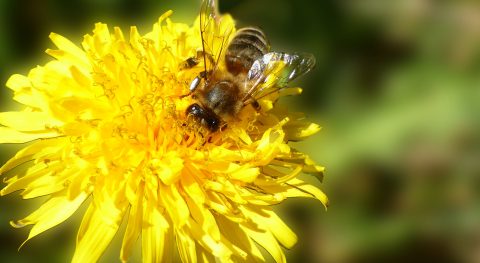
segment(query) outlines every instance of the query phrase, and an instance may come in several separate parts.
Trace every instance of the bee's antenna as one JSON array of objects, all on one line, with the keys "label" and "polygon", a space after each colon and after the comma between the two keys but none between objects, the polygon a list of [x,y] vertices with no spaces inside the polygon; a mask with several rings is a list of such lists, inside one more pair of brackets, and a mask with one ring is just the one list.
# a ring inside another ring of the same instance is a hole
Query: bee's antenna
[{"label": "bee's antenna", "polygon": [[206,57],[205,45],[204,32],[206,25],[205,26],[205,21],[206,17],[205,17],[208,13],[209,12],[209,8],[213,8],[210,6],[210,7],[208,6],[213,4],[211,1],[213,0],[203,0],[202,3],[200,11],[200,24],[199,22],[200,30],[200,34],[202,43],[203,59],[204,67],[204,71],[207,72]]}]

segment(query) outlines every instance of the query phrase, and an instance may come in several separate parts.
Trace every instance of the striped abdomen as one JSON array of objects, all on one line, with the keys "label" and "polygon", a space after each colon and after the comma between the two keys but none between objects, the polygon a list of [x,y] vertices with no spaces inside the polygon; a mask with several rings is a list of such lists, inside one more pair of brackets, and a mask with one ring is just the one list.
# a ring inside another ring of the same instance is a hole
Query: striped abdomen
[{"label": "striped abdomen", "polygon": [[231,73],[235,75],[248,72],[255,60],[261,57],[269,51],[269,45],[265,35],[260,29],[253,27],[246,27],[239,30],[231,41],[227,49],[225,57],[227,69]]}]

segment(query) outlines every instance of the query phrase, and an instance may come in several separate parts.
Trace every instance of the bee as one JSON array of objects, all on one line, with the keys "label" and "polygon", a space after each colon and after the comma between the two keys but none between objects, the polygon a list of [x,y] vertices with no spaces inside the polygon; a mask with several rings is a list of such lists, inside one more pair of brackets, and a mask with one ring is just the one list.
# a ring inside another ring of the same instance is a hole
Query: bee
[{"label": "bee", "polygon": [[[286,87],[289,82],[296,78],[309,72],[315,66],[315,59],[313,55],[305,53],[293,53],[271,52],[269,43],[263,31],[256,27],[247,27],[239,29],[230,41],[229,39],[230,29],[220,33],[223,38],[221,45],[215,50],[213,40],[218,37],[212,31],[221,19],[216,9],[215,0],[203,0],[200,12],[200,34],[202,42],[202,51],[197,52],[197,59],[191,58],[184,64],[197,65],[203,56],[204,71],[192,80],[189,87],[189,94],[197,101],[186,108],[186,115],[191,117],[211,132],[215,132],[237,118],[238,115],[245,106],[250,105],[259,110],[259,100]],[[220,67],[220,61],[224,63],[225,67]]]}]

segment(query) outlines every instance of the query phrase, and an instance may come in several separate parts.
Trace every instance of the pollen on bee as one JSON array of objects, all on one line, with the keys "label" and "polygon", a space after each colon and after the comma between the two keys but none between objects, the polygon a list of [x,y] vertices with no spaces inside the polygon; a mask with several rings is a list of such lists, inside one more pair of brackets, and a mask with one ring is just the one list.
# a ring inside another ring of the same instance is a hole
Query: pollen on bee
[{"label": "pollen on bee", "polygon": [[183,128],[183,145],[193,148],[198,149],[202,148],[208,143],[212,143],[212,137],[207,130],[203,129],[203,127],[200,127],[193,122],[188,123],[186,122]]}]

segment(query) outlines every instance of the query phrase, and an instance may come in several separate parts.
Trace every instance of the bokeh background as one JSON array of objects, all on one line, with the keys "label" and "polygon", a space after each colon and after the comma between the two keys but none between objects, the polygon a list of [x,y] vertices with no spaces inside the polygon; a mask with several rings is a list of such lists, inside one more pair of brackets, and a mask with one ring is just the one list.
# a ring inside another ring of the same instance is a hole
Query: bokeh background
[{"label": "bokeh background", "polygon": [[[296,83],[304,88],[304,95],[283,100],[292,109],[302,111],[325,128],[307,142],[295,144],[327,168],[323,184],[317,183],[330,197],[331,205],[326,213],[319,202],[304,200],[291,200],[277,208],[299,237],[299,242],[287,255],[290,262],[358,263],[367,262],[480,262],[480,2],[464,0],[367,0],[357,1],[335,0],[223,0],[220,4],[221,11],[232,13],[241,25],[256,25],[262,27],[270,39],[274,50],[313,52],[317,59],[317,68]],[[50,32],[57,32],[79,44],[84,34],[91,32],[94,23],[99,21],[127,29],[129,25],[137,25],[144,34],[166,9],[175,9],[173,20],[191,23],[198,12],[199,0],[42,0],[1,0],[0,8],[0,83],[4,83],[12,73],[27,73],[29,69],[50,59],[43,51],[52,45],[47,38]],[[18,193],[0,198],[0,253],[2,262],[68,262],[74,250],[75,236],[83,210],[76,213],[76,217],[30,241],[17,253],[18,248],[28,234],[28,229],[12,229],[8,220],[23,218],[43,200],[22,201]],[[5,88],[0,88],[0,111],[10,110],[19,106],[10,102],[11,92]],[[118,262],[119,238],[107,250],[101,262]],[[1,145],[0,159],[2,163],[14,154],[15,145]],[[131,262],[140,260],[138,252]]]}]

